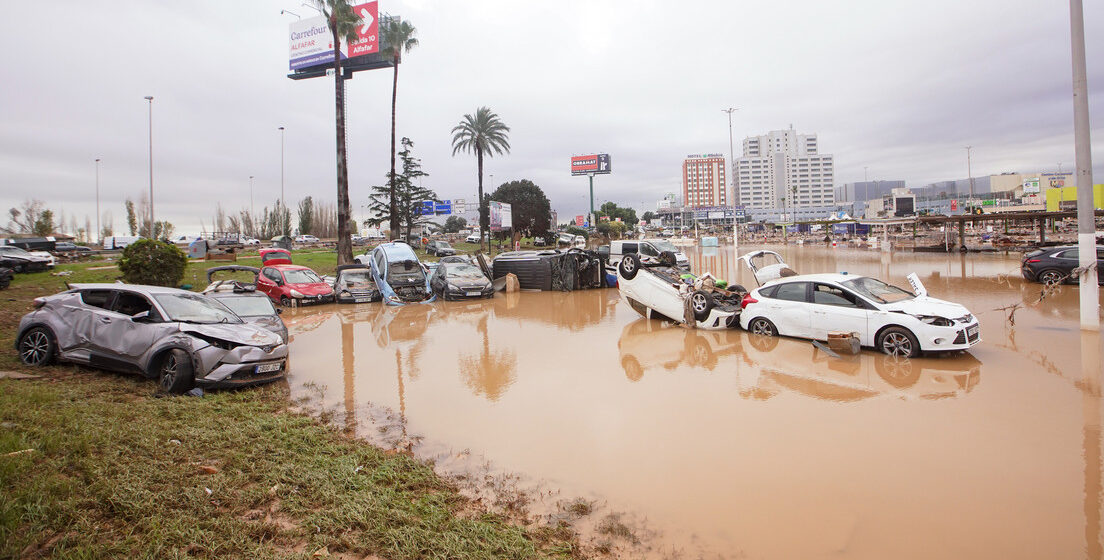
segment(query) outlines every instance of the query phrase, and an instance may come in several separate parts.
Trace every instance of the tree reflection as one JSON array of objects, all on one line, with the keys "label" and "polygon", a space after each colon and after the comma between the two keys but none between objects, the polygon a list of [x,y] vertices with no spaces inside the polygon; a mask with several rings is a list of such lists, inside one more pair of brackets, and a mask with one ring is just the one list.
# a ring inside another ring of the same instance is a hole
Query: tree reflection
[{"label": "tree reflection", "polygon": [[497,401],[516,378],[517,358],[515,353],[511,350],[498,350],[492,351],[489,347],[489,339],[487,326],[488,320],[485,314],[480,320],[477,328],[482,336],[481,350],[478,355],[470,355],[462,354],[459,358],[458,362],[462,380],[477,395],[482,395],[491,401]]}]

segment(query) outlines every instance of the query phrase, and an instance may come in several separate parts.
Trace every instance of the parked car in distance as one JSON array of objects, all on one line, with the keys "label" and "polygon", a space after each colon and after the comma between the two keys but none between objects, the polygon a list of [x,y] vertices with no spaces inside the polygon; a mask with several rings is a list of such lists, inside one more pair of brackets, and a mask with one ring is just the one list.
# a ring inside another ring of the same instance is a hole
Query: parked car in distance
[{"label": "parked car in distance", "polygon": [[71,242],[66,242],[62,241],[56,243],[54,253],[88,253],[93,250],[87,246],[77,245]]},{"label": "parked car in distance", "polygon": [[966,350],[980,342],[979,323],[969,310],[958,304],[930,297],[914,273],[908,277],[915,290],[910,292],[873,278],[846,274],[812,274],[784,277],[751,291],[742,302],[741,326],[752,333],[767,336],[782,335],[817,340],[827,340],[829,332],[858,333],[860,345],[875,348],[887,354],[903,357],[915,357],[924,352],[940,352]]},{"label": "parked car in distance", "polygon": [[27,251],[30,255],[44,259],[47,261],[47,268],[54,268],[56,265],[56,258],[53,254],[48,251],[42,250],[34,250],[32,251]]},{"label": "parked car in distance", "polygon": [[[219,301],[246,322],[254,324],[279,335],[284,343],[288,343],[288,330],[279,316],[282,310],[274,307],[270,298],[266,295],[256,291],[256,279],[260,269],[246,266],[230,265],[210,268],[207,272],[208,284],[202,293]],[[245,281],[230,279],[213,281],[214,275],[219,272],[245,272],[253,275],[253,281]]]},{"label": "parked car in distance", "polygon": [[[473,230],[465,239],[466,242],[471,243],[480,243],[481,239],[480,233],[478,230]],[[482,239],[489,239],[489,235],[483,235]]]},{"label": "parked car in distance", "polygon": [[[1079,267],[1079,251],[1076,245],[1050,247],[1026,253],[1022,258],[1021,271],[1023,278],[1029,281],[1050,284],[1063,283],[1073,281],[1071,274],[1074,269]],[[1104,284],[1104,274],[1099,273],[1104,267],[1104,246],[1096,245],[1096,252],[1098,279],[1098,284]]]},{"label": "parked car in distance", "polygon": [[284,306],[290,306],[293,301],[298,304],[334,302],[334,289],[309,267],[291,264],[289,252],[281,249],[266,249],[261,251],[262,266],[256,282],[256,289],[266,294],[274,301]]},{"label": "parked car in distance", "polygon": [[320,241],[318,238],[312,235],[301,235],[294,238],[295,243],[302,243],[306,244],[311,243],[319,243]]},{"label": "parked car in distance", "polygon": [[366,303],[378,301],[382,298],[381,293],[372,278],[370,268],[362,263],[352,265],[342,265],[338,266],[335,274],[333,288],[338,303]]},{"label": "parked car in distance", "polygon": [[481,268],[467,258],[459,256],[451,256],[444,258],[439,262],[430,279],[430,285],[433,292],[437,297],[449,301],[468,299],[489,298],[494,297],[494,289],[491,281]]},{"label": "parked car in distance", "polygon": [[431,241],[426,245],[426,250],[427,254],[442,257],[448,256],[456,254],[456,251],[447,241],[439,240]]},{"label": "parked car in distance", "polygon": [[638,255],[642,264],[649,265],[658,264],[661,253],[670,251],[676,258],[676,266],[688,271],[690,267],[687,256],[668,241],[660,239],[637,239],[635,240],[621,240],[610,242],[609,261],[610,266],[618,266],[625,255],[634,254]]},{"label": "parked car in distance", "polygon": [[369,253],[355,257],[359,263],[369,265],[373,280],[381,293],[382,299],[387,305],[402,305],[406,303],[427,302],[434,299],[425,271],[412,248],[404,242],[386,242],[377,246]]},{"label": "parked car in distance", "polygon": [[50,260],[40,256],[36,256],[18,247],[7,245],[0,245],[0,266],[11,269],[16,273],[43,271],[47,269],[50,265]]},{"label": "parked car in distance", "polygon": [[138,373],[157,378],[162,390],[182,394],[194,385],[209,387],[240,386],[274,381],[286,375],[287,346],[279,336],[265,329],[244,322],[222,303],[200,294],[172,288],[118,284],[77,284],[68,291],[35,299],[35,309],[22,318],[16,337],[16,348],[24,365],[39,366],[58,360],[118,371]]},{"label": "parked car in distance", "polygon": [[244,246],[259,246],[261,241],[255,238],[247,237],[241,237],[241,244]]}]

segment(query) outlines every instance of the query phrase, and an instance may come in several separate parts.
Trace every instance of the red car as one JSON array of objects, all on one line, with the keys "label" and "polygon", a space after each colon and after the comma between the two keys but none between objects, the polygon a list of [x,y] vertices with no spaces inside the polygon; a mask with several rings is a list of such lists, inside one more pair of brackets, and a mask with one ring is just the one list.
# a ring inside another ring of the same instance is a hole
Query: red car
[{"label": "red car", "polygon": [[290,254],[286,251],[278,249],[261,250],[262,266],[256,282],[256,289],[266,294],[275,302],[288,307],[294,299],[298,304],[333,302],[335,296],[332,287],[323,281],[321,277],[308,267],[291,264]]}]

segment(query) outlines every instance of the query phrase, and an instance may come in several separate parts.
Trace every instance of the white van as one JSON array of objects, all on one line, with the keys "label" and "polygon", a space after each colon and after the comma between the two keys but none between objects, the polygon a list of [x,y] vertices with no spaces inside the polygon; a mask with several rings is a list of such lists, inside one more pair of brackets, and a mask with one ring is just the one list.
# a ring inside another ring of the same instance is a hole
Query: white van
[{"label": "white van", "polygon": [[138,236],[109,236],[103,238],[103,249],[107,250],[120,249],[124,248],[142,238]]},{"label": "white van", "polygon": [[689,270],[689,263],[687,257],[676,247],[666,240],[660,239],[639,239],[637,240],[623,240],[611,242],[610,247],[609,263],[611,267],[619,264],[624,255],[631,254],[637,254],[643,264],[652,264],[657,263],[661,253],[669,251],[675,254],[678,267]]}]

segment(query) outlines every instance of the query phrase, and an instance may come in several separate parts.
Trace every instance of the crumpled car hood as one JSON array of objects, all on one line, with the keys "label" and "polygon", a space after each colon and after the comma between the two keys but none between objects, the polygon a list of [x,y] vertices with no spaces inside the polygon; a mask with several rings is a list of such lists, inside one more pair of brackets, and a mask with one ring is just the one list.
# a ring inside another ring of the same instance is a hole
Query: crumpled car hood
[{"label": "crumpled car hood", "polygon": [[269,346],[283,343],[281,337],[260,327],[247,324],[229,324],[225,323],[215,324],[202,324],[180,323],[180,332],[194,333],[238,344],[257,346]]},{"label": "crumpled car hood", "polygon": [[951,319],[958,318],[970,313],[968,309],[959,304],[926,296],[883,305],[884,309],[891,311],[899,311],[913,315],[923,315],[938,316]]}]

